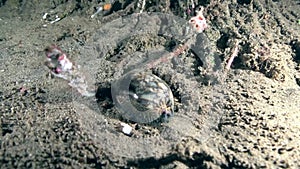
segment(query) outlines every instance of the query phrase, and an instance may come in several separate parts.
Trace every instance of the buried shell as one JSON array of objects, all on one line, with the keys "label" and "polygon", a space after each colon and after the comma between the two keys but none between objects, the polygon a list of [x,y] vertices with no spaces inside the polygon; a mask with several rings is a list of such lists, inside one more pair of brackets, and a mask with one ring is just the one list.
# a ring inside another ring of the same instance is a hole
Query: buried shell
[{"label": "buried shell", "polygon": [[123,117],[129,120],[140,123],[149,123],[155,120],[168,117],[172,115],[174,107],[174,101],[172,92],[168,85],[161,79],[153,74],[139,71],[131,71],[125,75],[119,80],[112,85],[112,94],[114,102],[118,110]]}]

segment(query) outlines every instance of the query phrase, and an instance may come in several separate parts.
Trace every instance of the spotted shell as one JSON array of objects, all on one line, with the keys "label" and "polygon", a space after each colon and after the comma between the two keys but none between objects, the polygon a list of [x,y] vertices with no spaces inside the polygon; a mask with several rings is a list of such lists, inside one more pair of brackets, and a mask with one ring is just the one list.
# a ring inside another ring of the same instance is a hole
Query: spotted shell
[{"label": "spotted shell", "polygon": [[172,92],[168,85],[160,78],[153,74],[148,72],[138,71],[132,71],[124,75],[117,83],[113,84],[112,89],[112,93],[115,104],[118,110],[124,118],[135,122],[142,123],[148,123],[161,118],[165,118],[173,115],[174,105],[174,100]]}]

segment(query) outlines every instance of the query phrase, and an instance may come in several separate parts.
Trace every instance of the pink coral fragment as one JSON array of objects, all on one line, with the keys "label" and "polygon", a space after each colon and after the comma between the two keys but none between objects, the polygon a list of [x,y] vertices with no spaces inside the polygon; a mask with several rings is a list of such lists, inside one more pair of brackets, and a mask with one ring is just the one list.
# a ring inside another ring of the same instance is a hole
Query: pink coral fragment
[{"label": "pink coral fragment", "polygon": [[200,11],[198,11],[196,16],[192,17],[189,21],[189,22],[192,26],[198,33],[202,33],[208,26],[205,18],[203,15],[203,8],[201,8]]}]

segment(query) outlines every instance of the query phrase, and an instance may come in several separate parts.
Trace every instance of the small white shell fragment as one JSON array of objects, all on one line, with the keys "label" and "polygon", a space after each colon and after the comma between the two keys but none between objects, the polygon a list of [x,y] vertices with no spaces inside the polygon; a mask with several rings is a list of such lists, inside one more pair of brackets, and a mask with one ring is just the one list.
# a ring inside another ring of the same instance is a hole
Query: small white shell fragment
[{"label": "small white shell fragment", "polygon": [[47,17],[48,13],[45,13],[42,18],[43,19],[45,20]]},{"label": "small white shell fragment", "polygon": [[50,24],[54,24],[56,22],[60,21],[62,19],[60,18],[56,15],[56,19],[55,20],[50,22]]},{"label": "small white shell fragment", "polygon": [[122,127],[122,132],[127,135],[131,135],[132,131],[132,127],[129,125],[125,123],[121,122],[120,124]]},{"label": "small white shell fragment", "polygon": [[96,12],[92,15],[91,14],[91,18],[93,18],[104,9],[103,8],[102,6],[98,8]]}]

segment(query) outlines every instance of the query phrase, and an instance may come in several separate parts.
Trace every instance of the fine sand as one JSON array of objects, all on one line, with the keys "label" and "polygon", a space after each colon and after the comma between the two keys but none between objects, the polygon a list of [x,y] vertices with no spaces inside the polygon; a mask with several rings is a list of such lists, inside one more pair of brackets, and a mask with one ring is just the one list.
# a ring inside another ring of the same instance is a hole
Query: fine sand
[{"label": "fine sand", "polygon": [[[93,18],[90,18],[99,5],[94,1],[64,1],[58,0],[48,1],[34,0],[30,1],[2,0],[0,4],[0,160],[0,168],[187,168],[300,168],[300,4],[300,0],[202,0],[195,2],[196,10],[203,6],[203,13],[207,21],[208,27],[203,33],[185,32],[189,26],[188,21],[195,13],[190,0],[147,1],[141,14],[141,1],[115,1],[109,11],[101,12]],[[125,119],[116,107],[111,94],[111,84],[120,79],[127,71],[134,70],[150,70],[169,85],[175,98],[174,116],[165,121],[142,124]],[[44,50],[51,44],[55,44],[61,48],[76,65],[80,65],[90,90],[96,90],[96,97],[85,97],[69,86],[68,82],[52,75],[44,64],[46,58]],[[173,53],[178,46],[186,44],[188,48],[170,59],[161,59]],[[127,123],[133,130],[130,135],[123,134],[121,123]],[[230,57],[234,57],[232,64],[227,66]]]}]

